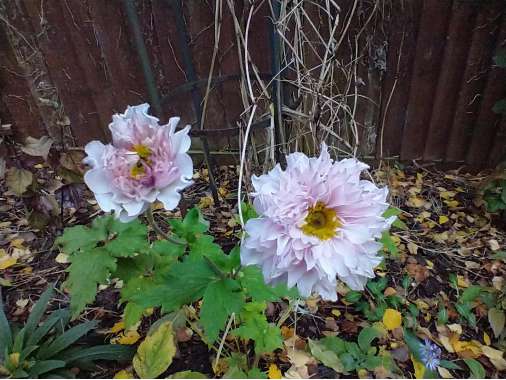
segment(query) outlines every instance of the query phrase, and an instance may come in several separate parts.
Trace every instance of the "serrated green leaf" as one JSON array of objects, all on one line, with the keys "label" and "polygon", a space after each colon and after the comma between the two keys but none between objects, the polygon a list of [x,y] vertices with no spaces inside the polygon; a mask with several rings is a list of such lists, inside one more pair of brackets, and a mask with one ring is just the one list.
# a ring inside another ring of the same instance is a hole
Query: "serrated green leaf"
[{"label": "serrated green leaf", "polygon": [[264,313],[265,307],[265,303],[246,303],[240,315],[241,319],[241,326],[232,331],[234,334],[244,339],[252,339],[255,343],[255,352],[258,354],[271,352],[278,348],[282,347],[282,342],[283,342],[280,329],[275,325],[268,322]]},{"label": "serrated green leaf", "polygon": [[258,217],[258,215],[254,207],[254,206],[249,203],[243,202],[241,202],[241,208],[243,220],[244,223],[247,223],[248,220],[253,219]]},{"label": "serrated green leaf", "polygon": [[347,293],[346,294],[344,298],[346,302],[354,304],[355,303],[359,301],[362,297],[362,292],[352,290]]},{"label": "serrated green leaf", "polygon": [[141,223],[138,219],[136,219],[128,223],[123,223],[116,219],[111,219],[109,227],[110,239],[103,247],[115,257],[128,257],[145,250],[148,248],[147,231],[147,227]]},{"label": "serrated green leaf", "polygon": [[86,251],[96,247],[98,242],[103,241],[107,238],[108,233],[106,229],[97,229],[93,228],[91,229],[85,226],[80,225],[69,228],[66,228],[62,236],[58,237],[55,244],[59,245],[66,254],[70,255],[79,251]]},{"label": "serrated green leaf", "polygon": [[196,235],[205,233],[209,227],[209,222],[205,220],[200,210],[196,207],[190,209],[182,221],[178,219],[174,219],[169,221],[174,233],[181,238],[185,239],[188,242],[194,242]]},{"label": "serrated green leaf", "polygon": [[285,297],[297,298],[298,294],[296,288],[287,289],[285,285],[279,284],[274,287],[266,284],[261,269],[257,266],[247,266],[242,269],[239,278],[241,285],[246,293],[248,295],[252,297],[254,301],[260,302],[265,301],[278,301],[280,298]]},{"label": "serrated green leaf", "polygon": [[139,346],[136,354],[133,360],[133,367],[140,378],[156,378],[164,372],[170,365],[176,352],[176,348],[174,340],[174,335],[170,321],[165,321],[159,324],[153,329]]},{"label": "serrated green leaf", "polygon": [[238,314],[244,303],[244,296],[240,291],[240,286],[236,280],[226,279],[210,283],[207,287],[204,293],[200,316],[200,320],[204,328],[209,343],[213,343],[218,338],[220,330],[223,329],[228,318],[232,313]]},{"label": "serrated green leaf", "polygon": [[378,338],[382,336],[382,334],[380,331],[373,327],[367,327],[363,329],[362,329],[359,334],[357,340],[359,346],[364,353],[367,353],[374,339]]},{"label": "serrated green leaf", "polygon": [[467,365],[469,368],[471,372],[471,374],[470,378],[479,379],[484,379],[486,376],[486,372],[481,363],[474,359],[464,359],[464,361]]},{"label": "serrated green leaf", "polygon": [[111,272],[116,271],[116,258],[112,257],[104,248],[96,248],[90,251],[86,251],[70,256],[71,265],[67,269],[69,275],[65,284],[68,288],[71,296],[71,312],[73,318],[77,317],[87,304],[94,301],[97,291],[97,286],[107,280]]}]

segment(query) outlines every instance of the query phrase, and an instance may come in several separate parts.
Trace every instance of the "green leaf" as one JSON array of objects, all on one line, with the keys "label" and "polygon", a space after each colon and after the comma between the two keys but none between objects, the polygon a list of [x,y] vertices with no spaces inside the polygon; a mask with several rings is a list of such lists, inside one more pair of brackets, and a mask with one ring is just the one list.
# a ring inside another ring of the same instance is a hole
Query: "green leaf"
[{"label": "green leaf", "polygon": [[137,304],[133,302],[128,302],[125,307],[124,310],[124,314],[123,319],[125,326],[126,330],[127,329],[133,326],[139,321],[141,320],[144,310],[142,306]]},{"label": "green leaf", "polygon": [[207,375],[204,374],[199,372],[189,370],[177,372],[167,377],[170,379],[208,379]]},{"label": "green leaf", "polygon": [[496,55],[493,57],[494,61],[497,66],[502,68],[506,68],[506,49],[501,49],[499,50],[498,50]]},{"label": "green leaf", "polygon": [[481,363],[474,359],[464,359],[464,361],[467,365],[469,368],[471,372],[471,374],[470,378],[480,379],[484,379],[486,376],[486,372]]},{"label": "green leaf", "polygon": [[363,363],[363,365],[367,370],[372,371],[376,368],[382,366],[384,361],[382,357],[374,355],[368,355]]},{"label": "green leaf", "polygon": [[319,343],[327,350],[333,351],[334,352],[339,355],[340,354],[345,352],[346,351],[346,347],[345,342],[343,339],[333,336],[329,336],[323,338],[319,340]]},{"label": "green leaf", "polygon": [[482,291],[482,287],[474,285],[465,289],[458,301],[460,303],[467,303],[476,300]]},{"label": "green leaf", "polygon": [[248,379],[266,379],[268,378],[265,372],[263,372],[258,368],[251,368],[247,373],[247,374]]},{"label": "green leaf", "polygon": [[29,340],[33,332],[38,325],[42,317],[48,306],[50,300],[53,295],[53,286],[51,285],[40,297],[39,299],[32,309],[30,313],[27,321],[23,329],[25,330],[25,339]]},{"label": "green leaf", "polygon": [[122,345],[106,344],[108,345],[100,345],[89,347],[81,348],[67,352],[62,352],[58,357],[70,364],[80,361],[87,362],[92,362],[98,360],[104,360],[123,361],[130,360],[136,351],[133,347]]},{"label": "green leaf", "polygon": [[367,287],[375,297],[382,297],[383,295],[383,291],[386,287],[388,283],[388,278],[384,277],[382,278],[381,278],[376,281],[368,281],[367,286],[366,284]]},{"label": "green leaf", "polygon": [[455,303],[455,308],[459,314],[463,317],[469,322],[470,326],[474,328],[476,324],[476,317],[472,311],[472,304],[470,303],[457,303],[456,305]]},{"label": "green leaf", "polygon": [[234,334],[244,339],[251,339],[255,341],[255,350],[256,354],[266,353],[271,352],[278,348],[282,347],[282,339],[280,329],[275,325],[267,322],[264,312],[266,306],[265,303],[248,303],[244,305],[243,310],[240,315],[242,323],[241,326],[233,331]]},{"label": "green leaf", "polygon": [[501,261],[506,262],[506,251],[501,251],[503,250],[499,251],[498,251],[494,254],[490,256],[491,259],[496,260],[503,260]]},{"label": "green leaf", "polygon": [[182,256],[185,252],[186,248],[184,245],[178,244],[173,243],[166,240],[156,240],[152,245],[150,249],[150,253],[159,255],[162,258],[170,258],[172,261]]},{"label": "green leaf", "polygon": [[357,361],[355,357],[351,354],[347,352],[346,352],[338,356],[340,360],[343,365],[345,373],[347,373],[353,371],[357,368]]},{"label": "green leaf", "polygon": [[422,344],[420,340],[410,331],[408,329],[404,329],[404,338],[407,345],[412,355],[414,356],[417,361],[422,362],[421,358],[420,357],[420,348]]},{"label": "green leaf", "polygon": [[286,297],[297,298],[298,293],[296,288],[287,289],[286,285],[279,284],[273,287],[265,283],[263,275],[260,267],[253,265],[242,268],[239,277],[240,282],[246,294],[252,297],[254,301],[262,302],[263,301],[279,301],[279,298]]},{"label": "green leaf", "polygon": [[209,343],[213,343],[218,338],[220,330],[222,330],[229,316],[233,313],[238,314],[244,303],[244,296],[240,291],[240,287],[237,281],[229,279],[225,279],[217,282],[213,282],[209,284],[204,293],[200,316],[200,320],[207,336]]},{"label": "green leaf", "polygon": [[32,346],[39,345],[39,342],[52,330],[55,325],[59,324],[60,326],[64,326],[68,322],[69,316],[68,310],[64,309],[54,311],[39,327],[37,327],[31,335],[26,343],[27,346]]},{"label": "green leaf", "polygon": [[367,353],[370,347],[373,340],[382,336],[382,334],[380,331],[373,327],[367,327],[363,329],[362,329],[359,334],[357,340],[359,346],[364,353]]},{"label": "green leaf", "polygon": [[96,327],[97,323],[96,321],[88,321],[71,328],[65,332],[61,335],[57,336],[49,345],[41,347],[37,354],[37,358],[43,360],[48,359],[52,357],[65,349],[74,343],[79,339],[84,336],[90,331]]},{"label": "green leaf", "polygon": [[107,280],[111,272],[116,271],[116,258],[110,256],[110,255],[104,248],[95,248],[94,250],[81,252],[70,257],[71,264],[66,270],[70,273],[65,284],[69,289],[71,297],[71,312],[73,318],[77,317],[87,304],[94,301],[97,291],[97,286]]},{"label": "green leaf", "polygon": [[443,367],[444,368],[456,370],[462,370],[462,367],[461,367],[453,362],[451,361],[445,360],[441,360],[439,364],[439,366]]},{"label": "green leaf", "polygon": [[383,244],[384,248],[394,257],[398,256],[399,251],[397,247],[391,237],[391,236],[388,231],[384,231],[379,241],[379,242]]},{"label": "green leaf", "polygon": [[347,293],[346,294],[344,298],[346,302],[353,304],[359,301],[362,297],[362,292],[352,290]]},{"label": "green leaf", "polygon": [[253,205],[249,203],[243,202],[241,202],[241,209],[242,213],[243,221],[246,224],[248,220],[253,219],[258,217],[258,215]]},{"label": "green leaf", "polygon": [[66,365],[65,361],[59,360],[44,360],[42,361],[37,361],[29,370],[29,374],[31,378],[38,378],[40,374],[45,374],[55,369],[62,368]]},{"label": "green leaf", "polygon": [[498,114],[506,114],[506,99],[501,99],[495,103],[492,109],[493,111],[494,112]]},{"label": "green leaf", "polygon": [[141,223],[138,219],[136,219],[128,223],[123,223],[115,219],[110,220],[109,232],[114,236],[105,244],[104,248],[115,257],[129,257],[148,248],[147,231],[147,227]]},{"label": "green leaf", "polygon": [[448,322],[448,318],[449,318],[447,309],[443,306],[441,305],[438,312],[437,317],[437,324],[440,325],[444,325]]},{"label": "green leaf", "polygon": [[341,361],[338,356],[338,353],[327,349],[326,345],[322,344],[320,341],[316,341],[309,339],[308,341],[310,350],[312,355],[323,364],[328,367],[331,368],[338,373],[344,373],[344,367]]},{"label": "green leaf", "polygon": [[505,316],[504,311],[498,309],[494,307],[494,308],[489,309],[488,314],[488,319],[491,327],[494,333],[494,335],[497,339],[499,337],[504,329],[505,325]]},{"label": "green leaf", "polygon": [[[382,217],[387,218],[400,215],[403,211],[397,208],[393,207],[389,207],[383,214]],[[398,218],[391,224],[395,227],[403,230],[407,230],[408,228],[404,222],[401,219]]]},{"label": "green leaf", "polygon": [[159,324],[153,329],[139,346],[136,354],[133,360],[133,367],[140,378],[156,378],[168,369],[176,352],[176,347],[174,341],[174,335],[170,321],[165,321]]},{"label": "green leaf", "polygon": [[6,352],[8,348],[10,348],[12,344],[12,334],[4,309],[3,302],[0,296],[0,360],[4,356],[4,352]]},{"label": "green leaf", "polygon": [[209,226],[209,222],[205,220],[200,210],[196,206],[187,212],[183,221],[176,219],[170,220],[169,222],[175,234],[189,242],[195,241],[195,235],[204,233],[208,230]]},{"label": "green leaf", "polygon": [[60,246],[65,253],[70,255],[80,250],[83,251],[96,247],[97,243],[106,239],[107,237],[107,230],[101,230],[91,229],[81,225],[76,226],[65,229],[63,235],[57,238],[55,243]]},{"label": "green leaf", "polygon": [[221,270],[228,272],[232,270],[231,257],[225,254],[219,245],[213,242],[213,237],[208,235],[202,235],[196,238],[194,242],[190,244],[190,255],[199,256],[205,256],[212,260]]}]

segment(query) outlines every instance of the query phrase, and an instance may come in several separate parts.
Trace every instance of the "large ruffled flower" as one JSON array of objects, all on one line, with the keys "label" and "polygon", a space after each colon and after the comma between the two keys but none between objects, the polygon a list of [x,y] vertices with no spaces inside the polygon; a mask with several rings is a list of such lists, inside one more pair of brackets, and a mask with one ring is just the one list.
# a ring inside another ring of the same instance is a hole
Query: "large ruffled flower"
[{"label": "large ruffled flower", "polygon": [[100,207],[105,211],[114,211],[121,221],[127,222],[145,211],[151,203],[158,199],[168,211],[176,208],[181,198],[180,191],[192,183],[193,167],[192,161],[187,152],[191,144],[189,133],[190,125],[175,133],[176,127],[179,121],[178,117],[172,117],[166,125],[159,125],[159,120],[147,113],[149,104],[142,104],[137,106],[129,106],[124,114],[115,114],[109,128],[112,134],[112,144],[105,145],[98,141],[89,142],[84,149],[87,155],[83,162],[91,166],[84,176],[84,181],[93,192]]},{"label": "large ruffled flower", "polygon": [[245,227],[247,234],[241,248],[241,260],[243,265],[260,265],[267,283],[285,282],[290,287],[296,285],[301,295],[305,297],[317,292],[326,300],[336,300],[336,276],[355,290],[362,290],[368,278],[374,277],[374,268],[382,260],[377,254],[382,245],[376,241],[396,218],[385,219],[382,215],[388,207],[386,200],[388,192],[387,188],[379,188],[369,181],[360,179],[360,175],[367,165],[355,159],[332,160],[324,143],[319,158],[309,158],[301,153],[290,154],[287,158],[287,167],[284,172],[278,165],[267,174],[253,178],[254,194],[254,206],[260,217],[248,220]]}]

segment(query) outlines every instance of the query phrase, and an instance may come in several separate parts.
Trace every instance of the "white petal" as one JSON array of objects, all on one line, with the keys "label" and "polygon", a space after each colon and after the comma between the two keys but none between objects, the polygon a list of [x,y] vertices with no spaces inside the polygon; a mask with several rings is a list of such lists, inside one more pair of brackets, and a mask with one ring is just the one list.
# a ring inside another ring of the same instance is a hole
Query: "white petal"
[{"label": "white petal", "polygon": [[112,193],[106,193],[100,194],[96,193],[95,195],[95,199],[96,199],[99,206],[103,211],[108,212],[112,211],[113,210],[120,210],[122,206],[118,204],[113,201],[113,198]]},{"label": "white petal", "polygon": [[123,208],[127,211],[128,216],[136,216],[143,212],[145,208],[145,202],[141,201],[135,202],[136,201],[128,203],[123,204]]},{"label": "white petal", "polygon": [[188,154],[184,153],[182,154],[178,154],[176,157],[175,163],[176,165],[179,169],[182,177],[186,180],[191,180],[191,179],[193,175],[193,162],[191,158]]},{"label": "white petal", "polygon": [[177,189],[177,185],[169,185],[169,186],[161,190],[157,197],[157,199],[161,201],[164,205],[165,210],[171,210],[175,209],[178,205],[181,198],[181,197],[180,193],[175,189]]},{"label": "white petal", "polygon": [[105,145],[99,141],[94,140],[88,143],[85,147],[85,152],[87,156],[83,161],[84,163],[89,165],[93,167],[102,166],[103,164],[103,156]]},{"label": "white petal", "polygon": [[111,187],[111,183],[106,171],[101,169],[92,169],[88,171],[84,174],[84,181],[89,188],[95,193],[107,193],[112,192]]},{"label": "white petal", "polygon": [[172,140],[173,146],[178,155],[179,154],[186,153],[189,149],[191,145],[191,139],[189,135],[190,126],[188,124],[187,126],[173,135]]}]

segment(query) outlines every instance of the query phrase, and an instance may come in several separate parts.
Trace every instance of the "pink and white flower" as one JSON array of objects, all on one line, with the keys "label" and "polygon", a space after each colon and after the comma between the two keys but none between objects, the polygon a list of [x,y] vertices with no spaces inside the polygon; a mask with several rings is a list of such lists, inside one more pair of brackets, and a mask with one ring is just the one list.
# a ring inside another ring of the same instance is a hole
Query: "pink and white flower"
[{"label": "pink and white flower", "polygon": [[83,161],[92,167],[84,174],[84,181],[93,192],[101,209],[107,212],[114,211],[121,221],[128,222],[143,212],[156,200],[160,200],[168,211],[177,207],[181,197],[179,192],[192,183],[193,167],[192,161],[187,152],[191,144],[189,133],[190,125],[177,132],[176,127],[179,121],[178,117],[172,117],[166,125],[159,125],[159,120],[147,113],[149,104],[143,104],[136,106],[129,106],[124,114],[115,114],[109,128],[112,134],[112,144],[105,145],[98,141],[92,141],[85,146],[87,156]]},{"label": "pink and white flower", "polygon": [[381,216],[389,206],[386,201],[388,189],[378,187],[368,180],[360,180],[360,173],[369,166],[355,159],[332,160],[324,143],[320,157],[309,158],[301,153],[290,154],[287,158],[287,168],[283,171],[278,165],[268,173],[252,179],[254,190],[254,206],[260,217],[248,220],[245,229],[247,234],[241,248],[241,260],[243,265],[260,265],[267,283],[285,282],[289,287],[296,286],[303,297],[316,293],[328,300],[337,300],[336,287],[338,277],[354,290],[362,290],[368,278],[375,277],[374,269],[382,260],[377,254],[382,246],[377,240],[385,229],[389,228],[395,217],[386,219]]}]

